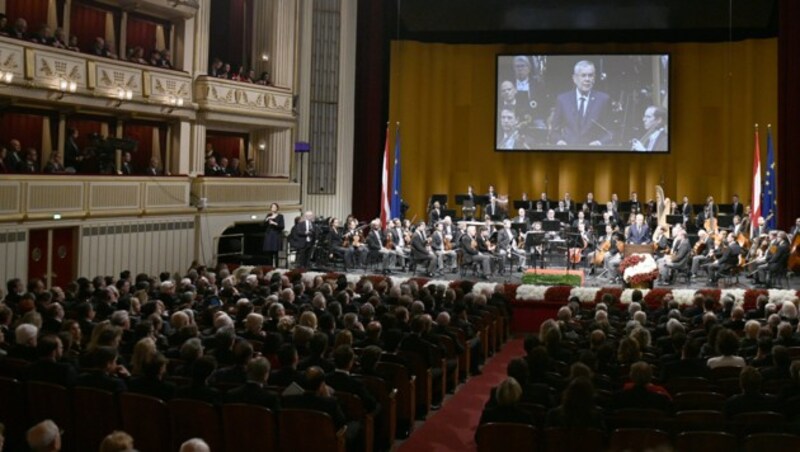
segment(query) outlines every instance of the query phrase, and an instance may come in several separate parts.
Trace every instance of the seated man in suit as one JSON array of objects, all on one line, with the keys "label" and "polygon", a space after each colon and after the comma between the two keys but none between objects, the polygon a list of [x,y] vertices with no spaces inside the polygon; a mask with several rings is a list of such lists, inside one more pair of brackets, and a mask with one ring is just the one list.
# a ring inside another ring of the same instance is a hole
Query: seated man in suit
[{"label": "seated man in suit", "polygon": [[611,101],[607,93],[592,90],[595,83],[595,67],[593,63],[583,59],[574,65],[573,80],[576,89],[560,94],[557,99],[552,124],[554,139],[558,146],[602,146],[610,144],[612,137],[611,131],[603,125],[610,111]]},{"label": "seated man in suit", "polygon": [[352,444],[359,436],[361,428],[359,422],[348,422],[343,410],[338,401],[333,397],[331,388],[325,382],[325,374],[319,367],[313,366],[306,370],[303,376],[304,382],[303,386],[305,390],[304,394],[287,396],[282,399],[282,407],[288,409],[299,409],[319,411],[323,412],[329,415],[333,421],[335,428],[338,430],[347,425],[346,435],[348,444]]},{"label": "seated man in suit", "polygon": [[264,387],[267,383],[270,371],[270,361],[263,357],[258,357],[251,360],[247,365],[247,379],[246,383],[227,392],[224,398],[226,403],[241,403],[258,405],[276,412],[280,407],[280,400],[278,394]]},{"label": "seated man in suit", "polygon": [[37,350],[39,354],[39,359],[26,368],[25,379],[29,381],[40,381],[55,384],[66,387],[73,386],[77,377],[77,371],[71,364],[65,363],[60,361],[63,355],[63,345],[58,336],[50,334],[45,336],[38,341]]},{"label": "seated man in suit", "polygon": [[392,268],[395,264],[399,252],[402,260],[402,252],[386,248],[383,244],[383,237],[380,228],[380,220],[376,219],[370,223],[370,229],[366,239],[367,248],[370,253],[376,253],[382,258],[382,269],[384,273],[390,273]]},{"label": "seated man in suit", "polygon": [[710,282],[715,282],[718,280],[720,272],[724,273],[737,266],[738,266],[741,249],[739,245],[736,241],[736,237],[732,234],[728,234],[726,237],[726,246],[724,246],[721,256],[709,265],[708,268]]},{"label": "seated man in suit", "polygon": [[784,231],[779,231],[777,235],[777,248],[775,252],[770,255],[763,264],[759,265],[756,279],[756,283],[767,283],[770,274],[786,270],[790,253],[790,246],[788,240],[788,234]]},{"label": "seated man in suit", "polygon": [[326,383],[335,390],[349,393],[358,396],[361,400],[366,411],[374,413],[378,411],[379,407],[375,397],[370,393],[362,382],[352,377],[351,372],[355,363],[355,354],[352,348],[347,345],[341,345],[333,351],[334,363],[336,367],[334,371],[326,376]]},{"label": "seated man in suit", "polygon": [[658,260],[658,264],[662,283],[671,283],[673,278],[673,269],[680,269],[688,266],[691,255],[692,248],[690,243],[686,236],[686,230],[676,228],[677,233],[673,242],[671,253]]},{"label": "seated man in suit", "polygon": [[436,268],[437,260],[436,256],[428,243],[428,239],[425,232],[426,226],[424,222],[420,222],[420,223],[416,230],[413,234],[411,242],[411,252],[414,263],[418,265],[425,265],[427,269],[426,277],[432,277],[433,273]]},{"label": "seated man in suit", "polygon": [[269,384],[271,385],[284,387],[289,385],[294,382],[300,384],[302,384],[303,374],[296,369],[299,362],[299,357],[298,352],[294,345],[290,344],[282,344],[278,351],[278,359],[282,368],[274,372],[269,376]]},{"label": "seated man in suit", "polygon": [[100,346],[90,353],[90,361],[92,364],[92,368],[78,377],[75,382],[75,387],[88,387],[116,393],[127,391],[127,386],[123,380],[117,376],[122,369],[124,375],[128,371],[120,368],[117,363],[118,354],[115,348],[107,346]]},{"label": "seated man in suit", "polygon": [[778,402],[774,396],[766,395],[761,392],[762,378],[761,374],[755,367],[747,366],[741,371],[739,379],[742,393],[737,395],[732,396],[726,400],[724,407],[724,412],[729,418],[739,414],[751,412],[774,411],[778,410]]},{"label": "seated man in suit", "polygon": [[632,150],[641,152],[658,151],[667,151],[668,139],[666,127],[667,118],[668,118],[666,109],[655,106],[650,106],[645,111],[643,118],[644,127],[646,132],[641,139],[636,139],[632,140]]},{"label": "seated man in suit", "polygon": [[473,246],[473,242],[477,242],[476,229],[474,225],[470,225],[467,229],[467,233],[463,235],[460,240],[460,245],[463,252],[464,260],[467,263],[478,262],[482,267],[482,274],[479,276],[483,279],[487,279],[489,274],[491,274],[491,257],[485,254],[480,253],[477,246]]}]

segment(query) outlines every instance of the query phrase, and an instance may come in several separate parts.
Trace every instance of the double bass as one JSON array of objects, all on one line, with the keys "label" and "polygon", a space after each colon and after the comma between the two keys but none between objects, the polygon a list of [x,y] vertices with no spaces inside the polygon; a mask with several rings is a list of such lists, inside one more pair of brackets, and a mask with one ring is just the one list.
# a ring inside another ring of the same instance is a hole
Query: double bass
[{"label": "double bass", "polygon": [[800,272],[800,232],[797,232],[794,237],[791,244],[791,251],[788,259],[787,266],[788,271],[796,273]]}]

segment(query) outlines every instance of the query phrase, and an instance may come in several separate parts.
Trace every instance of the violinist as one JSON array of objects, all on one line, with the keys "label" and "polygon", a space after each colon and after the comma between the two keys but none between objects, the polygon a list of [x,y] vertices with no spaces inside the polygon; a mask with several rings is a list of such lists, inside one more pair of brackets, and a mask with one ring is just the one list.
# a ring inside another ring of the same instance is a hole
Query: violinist
[{"label": "violinist", "polygon": [[594,274],[595,267],[602,265],[605,259],[605,255],[609,252],[613,238],[614,228],[611,224],[605,222],[605,229],[604,227],[605,234],[599,237],[596,245],[593,250],[590,250],[587,254],[587,260],[590,264],[590,274]]},{"label": "violinist", "polygon": [[480,264],[482,269],[480,276],[481,279],[488,279],[488,276],[491,272],[491,259],[490,255],[482,254],[478,249],[476,233],[476,229],[474,225],[471,225],[467,227],[466,233],[461,236],[460,243],[461,247],[464,253],[464,261],[468,264],[475,262]]},{"label": "violinist", "polygon": [[577,218],[573,221],[572,226],[574,228],[578,228],[581,226],[588,230],[590,225],[589,226],[589,222],[586,218],[586,215],[584,210],[580,210],[579,212],[578,210]]},{"label": "violinist", "polygon": [[720,272],[726,272],[738,265],[741,249],[732,234],[729,234],[724,237],[725,242],[720,246],[721,254],[712,263],[708,265],[709,281],[711,283],[715,283],[718,281]]},{"label": "violinist", "polygon": [[368,252],[367,248],[363,242],[361,230],[358,226],[358,220],[354,217],[350,216],[347,225],[347,229],[343,234],[343,245],[346,249],[345,256],[345,263],[353,268],[359,265],[364,265],[366,262],[366,256]]},{"label": "violinist", "polygon": [[380,219],[374,219],[370,224],[370,230],[367,236],[366,241],[367,247],[370,252],[377,253],[382,257],[382,269],[385,274],[391,273],[391,269],[395,264],[397,254],[383,245],[383,237],[380,228]]},{"label": "violinist", "polygon": [[436,224],[431,237],[431,248],[436,257],[437,263],[437,269],[440,273],[444,271],[444,262],[446,258],[453,273],[457,271],[456,252],[453,248],[452,236],[448,238],[444,233],[444,224],[440,222]]},{"label": "violinist", "polygon": [[267,265],[277,267],[278,263],[278,252],[283,249],[283,232],[285,227],[283,214],[279,213],[279,205],[276,203],[272,203],[268,214],[264,220],[264,225],[266,229],[263,245],[263,250],[266,255]]},{"label": "violinist", "polygon": [[427,269],[426,276],[432,277],[436,266],[437,261],[436,256],[433,252],[426,236],[425,231],[426,227],[424,222],[420,222],[411,239],[411,254],[413,261],[416,265],[426,265]]},{"label": "violinist", "polygon": [[523,208],[519,208],[518,211],[518,216],[511,220],[515,223],[521,224],[525,224],[526,225],[526,229],[530,226],[530,222],[526,214],[526,210]]},{"label": "violinist", "polygon": [[396,218],[389,223],[388,222],[386,231],[387,239],[391,235],[391,241],[393,244],[393,251],[400,264],[405,272],[407,259],[409,252],[410,243],[406,243],[406,235],[400,220]]},{"label": "violinist", "polygon": [[345,271],[349,268],[353,268],[352,261],[348,260],[352,258],[352,253],[349,253],[350,249],[343,247],[343,232],[344,232],[340,226],[338,218],[331,217],[328,222],[329,227],[328,234],[328,241],[330,245],[331,253],[342,258],[344,263]]},{"label": "violinist", "polygon": [[519,263],[518,268],[520,272],[525,263],[525,255],[524,251],[518,248],[514,235],[514,231],[511,227],[511,221],[507,219],[503,221],[503,228],[497,231],[497,246],[495,251],[498,256],[500,256],[502,261],[517,259]]},{"label": "violinist", "polygon": [[661,254],[670,248],[669,241],[669,226],[665,224],[657,227],[652,239],[654,250],[656,254]]},{"label": "violinist", "polygon": [[661,284],[671,284],[673,280],[674,276],[673,270],[686,267],[691,257],[691,245],[686,236],[686,231],[682,228],[676,226],[673,230],[674,239],[670,253],[666,255],[657,262],[659,269]]},{"label": "violinist", "polygon": [[[568,214],[568,223],[571,223],[573,220],[573,213],[569,209],[565,201],[566,200],[561,200],[558,202],[558,206],[555,212],[567,212]],[[549,216],[549,210],[548,212],[548,218]]]},{"label": "violinist", "polygon": [[604,257],[604,267],[607,272],[609,280],[617,280],[619,277],[618,269],[623,257],[624,245],[619,247],[618,243],[624,241],[624,238],[619,235],[619,233],[613,233],[609,242],[609,248]]},{"label": "violinist", "polygon": [[779,272],[786,271],[790,254],[790,247],[787,233],[780,230],[777,234],[777,239],[774,245],[770,247],[775,249],[768,257],[765,262],[759,265],[756,277],[756,284],[766,284],[769,282],[771,275]]}]

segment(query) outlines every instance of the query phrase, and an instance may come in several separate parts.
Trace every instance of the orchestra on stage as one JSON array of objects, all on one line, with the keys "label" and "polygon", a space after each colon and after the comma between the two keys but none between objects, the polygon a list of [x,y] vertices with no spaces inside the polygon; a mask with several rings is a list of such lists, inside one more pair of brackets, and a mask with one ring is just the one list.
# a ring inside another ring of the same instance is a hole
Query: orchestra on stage
[{"label": "orchestra on stage", "polygon": [[597,202],[590,191],[582,201],[572,199],[569,193],[556,200],[543,193],[534,201],[525,193],[509,207],[509,197],[497,194],[491,185],[486,195],[478,195],[470,185],[465,193],[454,196],[461,213],[448,208],[448,195],[431,195],[426,219],[389,219],[384,226],[379,218],[363,223],[351,215],[342,222],[338,218],[316,219],[311,211],[298,218],[289,235],[289,242],[297,256],[296,265],[305,268],[313,263],[321,267],[340,262],[345,270],[371,267],[384,273],[412,271],[429,277],[462,271],[462,277],[469,271],[482,280],[497,276],[507,277],[529,269],[559,268],[584,269],[590,277],[603,278],[612,284],[620,281],[619,265],[627,255],[635,253],[651,254],[657,263],[659,273],[658,284],[672,285],[680,275],[689,283],[694,280],[715,284],[722,278],[750,277],[755,285],[774,286],[790,271],[800,271],[800,253],[798,249],[800,221],[788,232],[767,229],[768,218],[760,217],[751,225],[750,207],[742,205],[735,194],[729,204],[717,204],[711,195],[701,204],[691,204],[685,195],[679,203],[668,199],[660,186],[656,186],[657,198],[643,203],[634,191],[626,202],[615,194],[604,204]]}]

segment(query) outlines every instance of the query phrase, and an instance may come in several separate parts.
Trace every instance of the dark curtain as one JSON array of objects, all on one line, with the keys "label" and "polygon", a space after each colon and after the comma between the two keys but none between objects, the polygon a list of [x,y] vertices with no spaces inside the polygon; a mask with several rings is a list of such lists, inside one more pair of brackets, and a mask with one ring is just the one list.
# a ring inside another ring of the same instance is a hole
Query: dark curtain
[{"label": "dark curtain", "polygon": [[156,41],[156,33],[157,23],[140,17],[129,14],[128,18],[126,34],[126,48],[131,49],[138,46],[143,48],[145,53],[145,58],[149,60],[151,52],[155,49]]},{"label": "dark curtain", "polygon": [[70,19],[70,34],[78,37],[79,46],[83,52],[91,52],[96,37],[105,37],[105,21],[106,11],[101,9],[84,4],[76,2],[72,4]]},{"label": "dark curtain", "polygon": [[248,136],[245,134],[224,134],[208,132],[206,138],[206,142],[212,144],[215,150],[219,153],[221,157],[226,157],[229,161],[233,158],[239,158],[240,154],[240,141],[244,141],[245,150],[247,147]]},{"label": "dark curtain", "polygon": [[389,47],[391,28],[386,25],[395,23],[394,18],[396,11],[395,1],[358,1],[355,113],[355,131],[353,171],[353,193],[360,194],[353,197],[352,213],[362,219],[373,218],[380,214],[381,169],[388,111],[389,95]]},{"label": "dark curtain", "polygon": [[[2,131],[2,135],[0,139],[3,145],[7,146],[10,140],[15,139],[19,141],[23,150],[30,147],[35,148],[41,157],[41,152],[43,125],[44,115],[9,112],[0,116],[0,131]],[[57,136],[52,136],[53,143],[55,143]]]},{"label": "dark curtain", "polygon": [[212,0],[211,13],[214,18],[211,22],[210,34],[213,38],[209,44],[209,59],[210,63],[214,58],[220,58],[223,62],[230,63],[233,71],[237,71],[240,65],[251,65],[250,59],[252,44],[252,26],[251,22],[253,7],[253,0]]},{"label": "dark curtain", "polygon": [[8,18],[8,23],[11,27],[17,18],[23,18],[27,21],[29,33],[35,33],[39,29],[41,25],[47,23],[48,0],[6,0],[6,14]]},{"label": "dark curtain", "polygon": [[138,141],[137,151],[132,154],[132,163],[135,173],[143,173],[145,169],[148,165],[152,156],[153,140],[153,129],[159,129],[159,140],[161,147],[161,153],[158,158],[163,164],[166,151],[166,136],[167,126],[148,122],[133,122],[124,124],[123,131],[123,137]]},{"label": "dark curtain", "polygon": [[[102,121],[94,118],[70,118],[67,122],[67,129],[77,129],[79,134],[77,141],[80,148],[83,149],[90,145],[90,135],[95,133],[100,134]],[[109,130],[110,132],[114,130],[113,124],[109,123]]]},{"label": "dark curtain", "polygon": [[776,156],[777,168],[778,227],[787,230],[795,225],[795,219],[800,217],[800,186],[796,179],[800,170],[800,128],[795,126],[800,120],[800,86],[797,82],[800,72],[800,61],[797,57],[800,52],[800,29],[796,25],[796,19],[800,18],[800,2],[793,0],[781,0],[779,15],[780,19],[778,47],[778,110],[779,124]]}]

